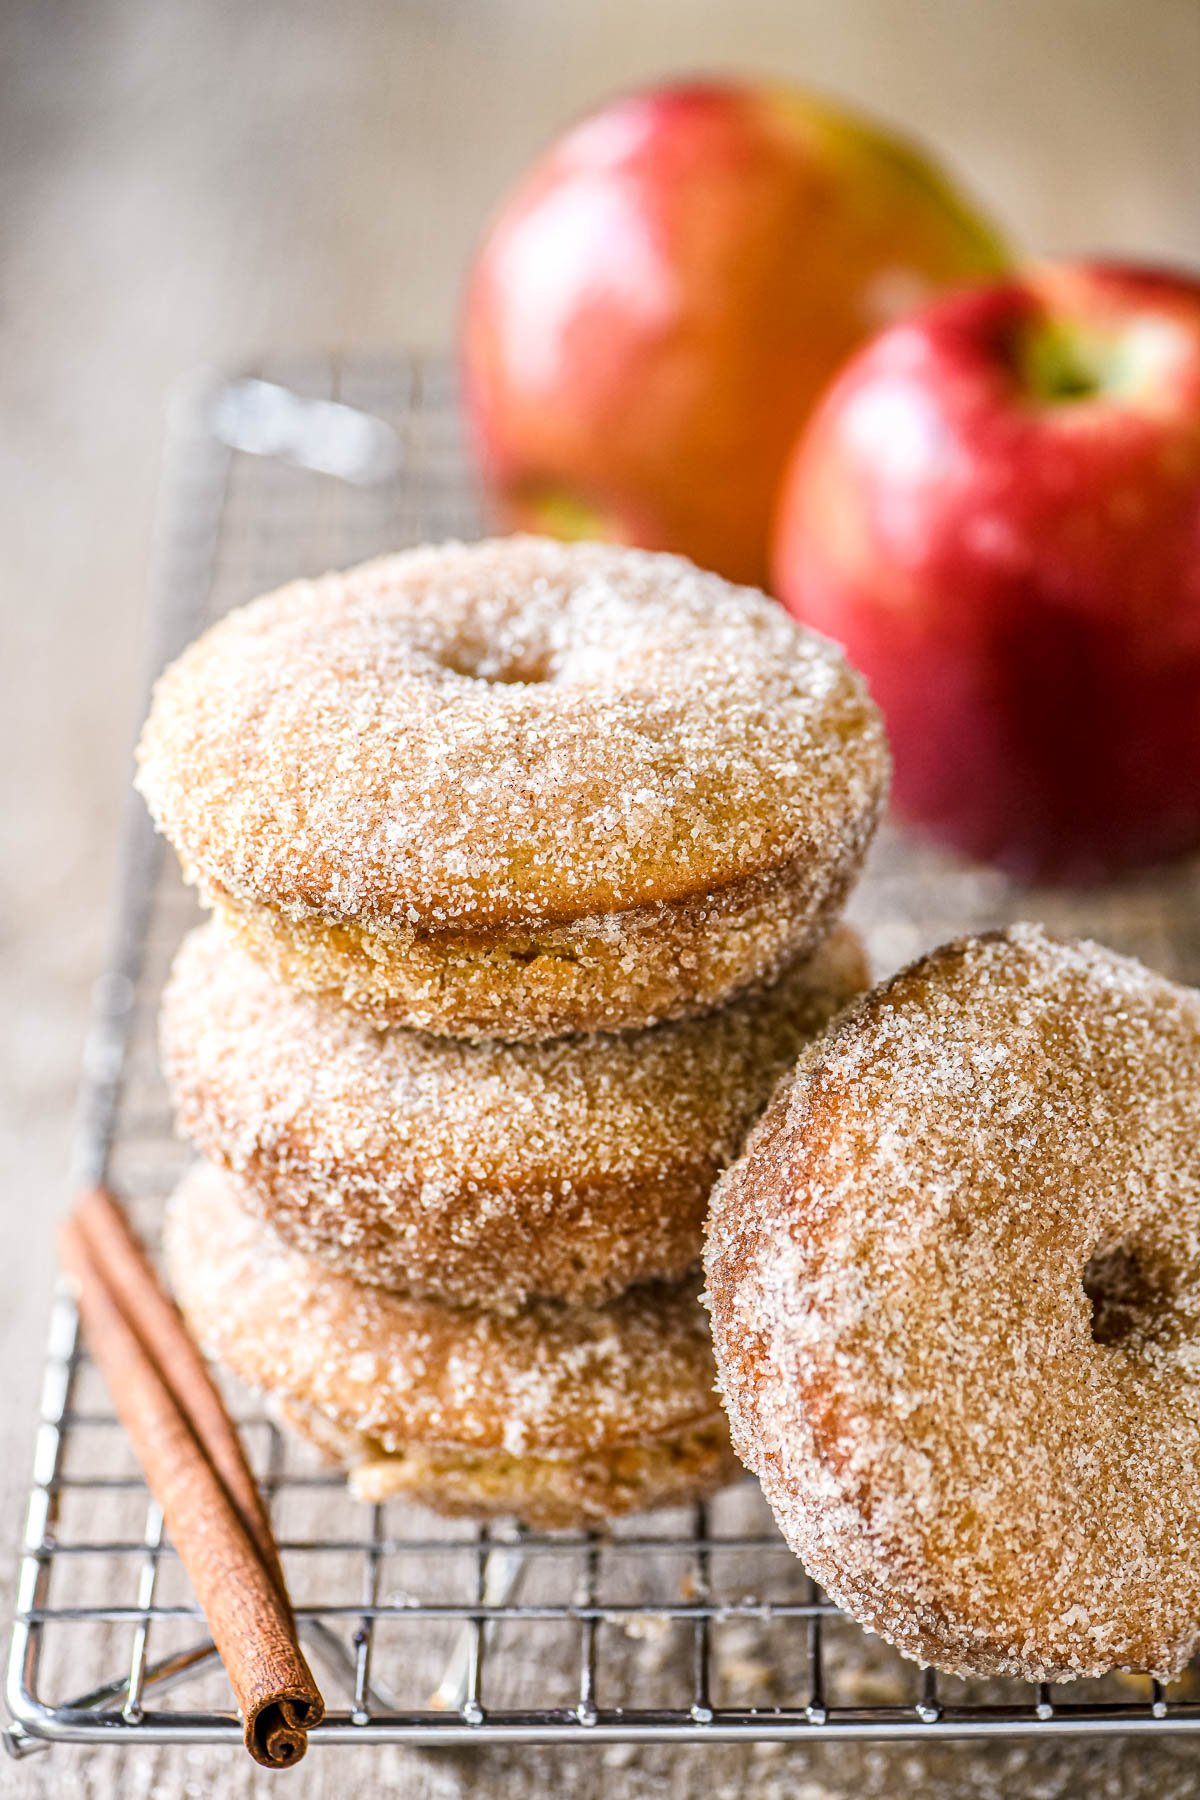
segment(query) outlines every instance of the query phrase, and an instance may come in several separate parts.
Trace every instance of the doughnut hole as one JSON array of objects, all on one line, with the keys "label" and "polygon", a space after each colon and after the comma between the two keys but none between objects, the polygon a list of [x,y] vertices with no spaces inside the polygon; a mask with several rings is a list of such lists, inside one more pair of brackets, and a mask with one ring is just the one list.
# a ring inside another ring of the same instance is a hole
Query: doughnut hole
[{"label": "doughnut hole", "polygon": [[1162,1337],[1173,1321],[1175,1287],[1169,1268],[1152,1263],[1144,1251],[1134,1243],[1120,1242],[1098,1247],[1083,1270],[1083,1287],[1091,1309],[1091,1334],[1094,1342],[1101,1346],[1131,1348]]},{"label": "doughnut hole", "polygon": [[442,668],[463,678],[492,685],[526,686],[544,684],[554,680],[558,671],[548,646],[535,644],[470,642],[459,640],[439,648],[437,659]]}]

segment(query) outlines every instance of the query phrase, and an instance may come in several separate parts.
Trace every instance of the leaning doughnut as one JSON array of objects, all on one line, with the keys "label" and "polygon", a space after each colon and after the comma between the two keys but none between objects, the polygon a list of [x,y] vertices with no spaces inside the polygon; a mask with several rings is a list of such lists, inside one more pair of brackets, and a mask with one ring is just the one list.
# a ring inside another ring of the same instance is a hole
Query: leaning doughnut
[{"label": "leaning doughnut", "polygon": [[404,1495],[444,1511],[482,1516],[509,1512],[539,1527],[589,1525],[623,1512],[699,1498],[736,1477],[738,1468],[716,1398],[707,1320],[696,1298],[696,1281],[636,1289],[598,1309],[569,1308],[543,1301],[510,1316],[405,1299],[359,1284],[284,1246],[265,1226],[241,1212],[223,1174],[201,1164],[184,1180],[169,1210],[165,1242],[168,1269],[186,1318],[206,1350],[244,1380],[275,1398],[295,1424],[350,1465],[354,1486],[366,1498]]},{"label": "leaning doughnut", "polygon": [[230,1173],[243,1204],[267,1220],[286,1241],[360,1280],[457,1303],[511,1308],[534,1294],[594,1305],[638,1281],[677,1278],[697,1265],[709,1192],[718,1171],[736,1155],[778,1077],[838,1007],[867,984],[861,944],[844,925],[764,995],[743,998],[717,1014],[632,1033],[511,1046],[440,1039],[400,1029],[381,1032],[344,1010],[289,992],[208,925],[185,939],[166,991],[161,1020],[163,1058],[182,1128],[203,1153]]},{"label": "leaning doughnut", "polygon": [[610,547],[519,538],[412,551],[276,592],[227,617],[196,642],[160,679],[139,750],[139,787],[192,879],[215,904],[225,931],[293,987],[339,1000],[373,1019],[451,1035],[526,1039],[639,1026],[710,1009],[772,978],[825,934],[858,870],[885,794],[888,760],[880,721],[862,682],[833,645],[795,625],[773,602],[674,558]]},{"label": "leaning doughnut", "polygon": [[905,1653],[949,1671],[1056,1680],[1133,1668],[1170,1678],[1189,1661],[1200,1631],[1200,995],[1090,943],[1056,943],[1032,926],[937,950],[873,993],[805,1056],[714,1193],[706,1265],[718,1368],[737,1450],[759,1476],[787,1540],[834,1599]]}]

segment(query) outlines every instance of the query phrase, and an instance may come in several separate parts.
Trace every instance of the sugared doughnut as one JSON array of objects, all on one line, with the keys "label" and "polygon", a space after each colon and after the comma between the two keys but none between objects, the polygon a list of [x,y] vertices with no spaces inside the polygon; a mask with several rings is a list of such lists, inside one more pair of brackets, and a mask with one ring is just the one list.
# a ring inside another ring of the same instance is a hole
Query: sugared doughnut
[{"label": "sugared doughnut", "polygon": [[716,1398],[707,1320],[696,1296],[697,1281],[639,1288],[594,1310],[537,1302],[511,1316],[406,1299],[358,1283],[283,1245],[266,1226],[242,1212],[223,1174],[202,1164],[184,1179],[168,1214],[165,1247],[169,1272],[188,1323],[206,1350],[243,1380],[276,1398],[299,1426],[349,1464],[354,1488],[365,1497],[407,1496],[444,1511],[483,1516],[509,1512],[541,1528],[590,1524],[626,1511],[696,1499],[735,1478],[738,1468]]},{"label": "sugared doughnut", "polygon": [[678,1278],[698,1263],[709,1190],[719,1170],[734,1157],[780,1075],[838,1007],[867,984],[862,947],[849,927],[838,927],[810,962],[793,968],[763,996],[743,998],[717,1014],[631,1033],[510,1046],[435,1038],[401,1029],[380,1031],[343,1009],[290,993],[208,925],[185,940],[166,991],[161,1021],[163,1059],[183,1131],[233,1177],[241,1198],[289,1242],[363,1281],[459,1303],[511,1308],[533,1294],[595,1304],[638,1281]]},{"label": "sugared doughnut", "polygon": [[1175,1675],[1200,1641],[1200,996],[1092,943],[1057,943],[1032,926],[937,950],[875,991],[802,1059],[714,1194],[706,1266],[720,1381],[738,1451],[760,1478],[785,1536],[820,1584],[857,1618],[911,1656],[951,1671],[1059,1680],[1122,1668]]},{"label": "sugared doughnut", "polygon": [[773,977],[822,937],[858,870],[885,793],[888,763],[881,723],[861,680],[830,643],[796,626],[775,603],[674,558],[616,548],[519,538],[411,551],[278,591],[228,616],[198,640],[160,679],[139,749],[139,786],[191,879],[216,906],[225,931],[293,987],[339,1000],[371,1018],[451,1035],[530,1039],[631,1027],[707,1010]]}]

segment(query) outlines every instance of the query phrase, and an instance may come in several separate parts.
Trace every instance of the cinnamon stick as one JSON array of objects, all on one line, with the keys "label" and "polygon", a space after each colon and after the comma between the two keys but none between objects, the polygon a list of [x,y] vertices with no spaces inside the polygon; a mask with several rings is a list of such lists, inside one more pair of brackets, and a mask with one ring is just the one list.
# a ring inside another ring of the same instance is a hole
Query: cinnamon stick
[{"label": "cinnamon stick", "polygon": [[232,1425],[181,1318],[159,1285],[111,1195],[88,1195],[59,1234],[63,1262],[76,1281],[84,1332],[200,1603],[242,1712],[247,1750],[262,1765],[279,1769],[297,1763],[307,1749],[307,1733],[323,1716],[323,1702],[299,1645],[269,1522]]},{"label": "cinnamon stick", "polygon": [[290,1612],[286,1584],[266,1507],[239,1438],[205,1360],[185,1326],[177,1307],[162,1287],[120,1204],[103,1188],[85,1190],[77,1202],[74,1218],[108,1287],[167,1382],[180,1412],[189,1421]]}]

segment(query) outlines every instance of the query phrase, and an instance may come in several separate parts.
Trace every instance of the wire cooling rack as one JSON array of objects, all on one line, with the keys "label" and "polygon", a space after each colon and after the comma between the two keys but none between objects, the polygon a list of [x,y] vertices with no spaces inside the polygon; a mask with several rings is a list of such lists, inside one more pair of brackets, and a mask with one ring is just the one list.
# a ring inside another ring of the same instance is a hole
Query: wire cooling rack
[{"label": "wire cooling rack", "polygon": [[[246,1392],[228,1393],[269,1500],[304,1642],[322,1680],[330,1712],[312,1742],[791,1739],[1171,1731],[1200,1727],[1200,1685],[1191,1672],[1169,1689],[1136,1677],[1057,1688],[953,1680],[915,1669],[862,1632],[821,1594],[783,1545],[753,1484],[745,1482],[702,1507],[646,1515],[601,1534],[534,1534],[446,1523],[400,1503],[363,1508],[307,1450],[279,1433]],[[155,668],[223,610],[278,582],[422,539],[475,533],[478,513],[462,459],[451,379],[441,365],[359,360],[264,368],[242,378],[196,377],[172,407],[160,516],[153,620]],[[241,1742],[230,1693],[189,1587],[77,1333],[74,1306],[61,1294],[54,1309],[8,1672],[9,1748],[22,1755],[48,1740]],[[137,803],[130,802],[110,967],[99,984],[81,1102],[77,1175],[112,1182],[152,1243],[160,1207],[189,1155],[174,1138],[153,1044],[159,987],[195,907]],[[1023,916],[1041,916],[1055,930],[1092,933],[1183,979],[1200,980],[1200,884],[1194,867],[1091,895],[1020,893],[996,877],[933,857],[886,833],[852,908],[882,973],[945,936]]]}]

